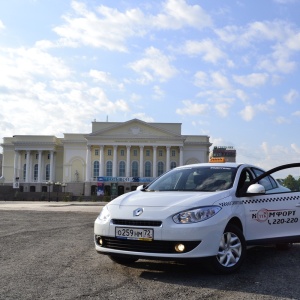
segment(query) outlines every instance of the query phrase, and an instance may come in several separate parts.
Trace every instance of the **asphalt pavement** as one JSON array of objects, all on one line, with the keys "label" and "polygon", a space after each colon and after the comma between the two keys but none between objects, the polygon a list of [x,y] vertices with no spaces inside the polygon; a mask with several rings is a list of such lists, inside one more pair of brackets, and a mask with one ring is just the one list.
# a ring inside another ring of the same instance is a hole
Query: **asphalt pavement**
[{"label": "asphalt pavement", "polygon": [[93,225],[104,203],[95,202],[20,202],[0,201],[0,300],[73,299],[138,300],[183,299],[196,300],[200,299],[211,300],[275,300],[300,299],[300,244],[295,244],[289,251],[279,251],[274,247],[267,247],[255,248],[248,250],[246,259],[240,271],[230,275],[212,275],[200,264],[187,265],[171,262],[140,260],[129,266],[125,266],[114,263],[107,256],[96,254],[93,238]]},{"label": "asphalt pavement", "polygon": [[23,210],[46,211],[53,211],[76,212],[91,212],[100,211],[103,206],[108,203],[104,202],[65,202],[58,202],[52,201],[54,202],[42,201],[0,201],[0,210]]}]

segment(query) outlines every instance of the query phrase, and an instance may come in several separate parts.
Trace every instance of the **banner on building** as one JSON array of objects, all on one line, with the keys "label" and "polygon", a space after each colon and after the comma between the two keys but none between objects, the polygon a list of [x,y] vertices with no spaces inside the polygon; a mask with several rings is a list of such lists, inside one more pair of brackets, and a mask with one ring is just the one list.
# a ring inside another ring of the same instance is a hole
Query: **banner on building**
[{"label": "banner on building", "polygon": [[142,183],[149,182],[153,181],[154,178],[148,177],[113,177],[108,176],[104,177],[98,177],[98,182],[108,182],[106,181],[113,182],[129,182],[127,183],[134,182],[140,182]]},{"label": "banner on building", "polygon": [[103,177],[98,177],[97,184],[97,196],[104,196],[104,182]]}]

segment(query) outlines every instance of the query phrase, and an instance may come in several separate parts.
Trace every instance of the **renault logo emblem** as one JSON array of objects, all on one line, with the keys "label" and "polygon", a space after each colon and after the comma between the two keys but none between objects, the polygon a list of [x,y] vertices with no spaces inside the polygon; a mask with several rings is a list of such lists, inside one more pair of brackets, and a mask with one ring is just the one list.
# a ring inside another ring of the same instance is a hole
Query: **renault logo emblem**
[{"label": "renault logo emblem", "polygon": [[143,208],[137,208],[137,209],[133,211],[133,215],[136,216],[140,216],[143,212]]}]

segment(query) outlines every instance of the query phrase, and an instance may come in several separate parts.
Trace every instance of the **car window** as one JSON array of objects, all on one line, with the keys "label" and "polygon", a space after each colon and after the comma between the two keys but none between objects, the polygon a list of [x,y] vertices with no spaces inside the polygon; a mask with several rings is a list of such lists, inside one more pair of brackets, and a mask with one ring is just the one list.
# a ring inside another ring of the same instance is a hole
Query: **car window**
[{"label": "car window", "polygon": [[[266,176],[266,177],[260,180],[259,183],[260,184],[264,186],[266,191],[277,188],[278,186],[276,182],[272,177],[273,176]],[[256,168],[252,168],[253,171],[256,176],[257,177],[265,172],[261,170]]]},{"label": "car window", "polygon": [[214,166],[210,167],[199,167],[178,169],[174,169],[161,177],[147,187],[147,190],[156,191],[176,190],[183,191],[215,191],[224,190],[232,187],[234,178],[236,173],[236,168],[226,167],[221,167]]},{"label": "car window", "polygon": [[245,169],[241,172],[237,188],[237,195],[241,195],[242,194],[246,191],[249,186],[251,180],[254,178],[250,170],[249,169]]}]

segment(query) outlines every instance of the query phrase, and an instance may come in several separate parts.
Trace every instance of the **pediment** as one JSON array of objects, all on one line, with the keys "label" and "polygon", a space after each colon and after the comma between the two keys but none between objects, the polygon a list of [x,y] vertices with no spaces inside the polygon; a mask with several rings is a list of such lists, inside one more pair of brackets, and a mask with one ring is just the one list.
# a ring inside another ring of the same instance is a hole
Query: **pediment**
[{"label": "pediment", "polygon": [[[110,137],[143,138],[159,137],[164,138],[170,137],[173,138],[179,138],[182,136],[175,133],[168,129],[173,127],[170,125],[167,130],[164,128],[158,123],[147,123],[138,119],[134,119],[123,123],[117,122],[119,123],[111,123],[111,126],[107,126],[110,124],[105,124],[104,128],[96,131],[85,137],[87,138],[92,137]],[[101,124],[98,125],[101,127]]]}]

